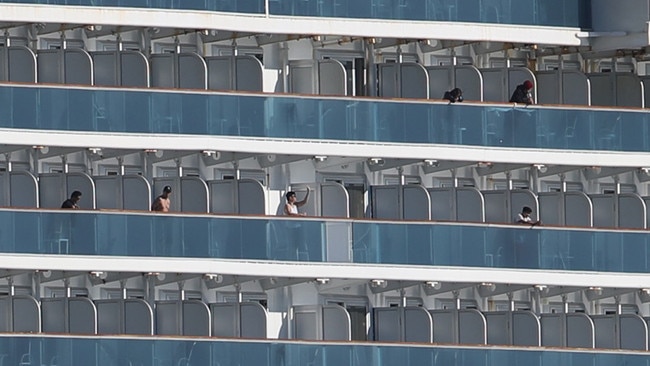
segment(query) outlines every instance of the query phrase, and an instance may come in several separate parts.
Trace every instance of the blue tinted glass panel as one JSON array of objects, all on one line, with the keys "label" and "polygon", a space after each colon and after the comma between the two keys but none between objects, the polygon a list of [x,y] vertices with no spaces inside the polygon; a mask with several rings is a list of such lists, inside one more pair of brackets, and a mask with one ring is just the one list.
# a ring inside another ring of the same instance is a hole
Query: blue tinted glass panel
[{"label": "blue tinted glass panel", "polygon": [[270,14],[301,16],[407,20],[430,21],[452,21],[482,23],[512,24],[590,28],[591,5],[589,0],[426,0],[357,0],[353,1],[339,0],[328,1],[316,0],[269,0]]},{"label": "blue tinted glass panel", "polygon": [[650,238],[645,233],[538,229],[515,227],[506,227],[424,224],[398,224],[355,222],[353,226],[353,244],[354,262],[362,263],[447,266],[459,266],[534,269],[645,273],[650,270]]},{"label": "blue tinted glass panel", "polygon": [[[534,25],[543,26],[577,27],[587,29],[591,27],[591,4],[588,0],[412,0],[281,0],[268,0],[270,15],[277,15],[324,17],[431,21],[452,21],[483,23]],[[176,9],[265,14],[265,0],[193,0],[189,1],[173,0],[0,0],[0,3],[20,3],[87,6],[130,7],[160,9]]]},{"label": "blue tinted glass panel", "polygon": [[511,366],[526,365],[547,366],[566,365],[575,366],[614,365],[649,366],[650,360],[645,354],[601,353],[596,351],[515,349],[442,347],[433,346],[353,344],[317,344],[268,341],[243,342],[216,340],[173,340],[144,338],[134,339],[38,337],[34,336],[17,337],[3,336],[0,340],[1,355],[5,365],[72,365],[95,366],[119,365],[231,365],[278,366],[320,365],[325,366],[360,366],[365,365],[390,366],[394,365],[415,366],[427,365],[462,366]]},{"label": "blue tinted glass panel", "polygon": [[153,91],[74,89],[39,87],[0,86],[0,127],[51,130],[206,135],[337,140],[402,143],[463,145],[495,147],[650,152],[650,114],[641,111],[497,106],[481,105],[451,105],[433,102],[404,102],[368,100],[209,93],[180,93]]},{"label": "blue tinted glass panel", "polygon": [[454,225],[434,223],[396,223],[357,221],[344,222],[313,219],[269,218],[237,218],[210,216],[189,216],[79,212],[14,211],[0,210],[0,252],[11,253],[214,258],[322,262],[327,261],[329,249],[337,259],[343,253],[352,253],[351,262],[362,263],[439,266],[484,267],[638,273],[650,273],[650,236],[641,232],[551,229],[537,227],[533,229],[519,226]]},{"label": "blue tinted glass panel", "polygon": [[207,10],[212,11],[246,13],[264,13],[265,9],[264,0],[193,0],[189,1],[183,0],[0,0],[0,3],[22,3],[39,4],[62,5],[96,6],[119,7],[129,7],[161,9]]}]

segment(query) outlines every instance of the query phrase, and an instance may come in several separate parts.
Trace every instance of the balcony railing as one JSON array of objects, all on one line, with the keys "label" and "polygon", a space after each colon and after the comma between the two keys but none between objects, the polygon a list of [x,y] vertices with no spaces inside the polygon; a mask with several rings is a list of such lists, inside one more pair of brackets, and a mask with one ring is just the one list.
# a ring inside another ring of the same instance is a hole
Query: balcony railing
[{"label": "balcony railing", "polygon": [[389,264],[435,266],[481,267],[638,273],[650,273],[650,236],[644,231],[615,231],[518,226],[475,224],[449,224],[426,222],[389,223],[358,220],[342,220],[309,218],[301,219],[282,217],[227,217],[207,215],[166,215],[162,214],[15,210],[0,210],[0,252],[26,254],[59,254],[119,256],[181,257],[228,259]]},{"label": "balcony railing", "polygon": [[272,15],[348,18],[382,19],[401,20],[466,22],[590,28],[591,5],[589,0],[529,0],[525,1],[505,0],[330,0],[196,0],[189,1],[173,0],[0,0],[0,3],[19,3],[141,8],[197,10],[241,13],[266,14]]},{"label": "balcony railing", "polygon": [[491,147],[650,152],[650,114],[643,111],[541,107],[520,107],[480,104],[449,105],[445,103],[426,101],[393,101],[352,98],[310,97],[246,94],[171,92],[145,90],[141,91],[91,88],[69,88],[34,86],[0,86],[0,128],[13,128],[47,130],[201,135],[376,142],[460,145]]},{"label": "balcony railing", "polygon": [[567,351],[488,347],[454,347],[415,345],[334,344],[307,343],[284,341],[245,341],[225,340],[129,338],[2,336],[0,340],[0,358],[4,365],[72,365],[96,366],[105,365],[251,365],[262,366],[317,365],[329,366],[386,365],[504,366],[527,365],[546,366],[565,365],[576,366],[609,365],[648,365],[648,355],[641,353],[602,352],[579,350]]}]

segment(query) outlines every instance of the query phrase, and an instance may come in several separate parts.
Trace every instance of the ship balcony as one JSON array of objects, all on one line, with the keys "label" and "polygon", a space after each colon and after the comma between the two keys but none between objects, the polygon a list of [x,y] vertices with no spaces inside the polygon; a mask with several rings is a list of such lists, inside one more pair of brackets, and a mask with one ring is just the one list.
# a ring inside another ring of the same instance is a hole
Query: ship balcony
[{"label": "ship balcony", "polygon": [[[507,104],[468,103],[451,105],[432,101],[294,96],[263,94],[145,90],[106,89],[94,87],[63,87],[6,85],[0,88],[0,128],[25,132],[45,132],[60,133],[59,144],[79,144],[65,139],[66,131],[106,137],[117,134],[126,134],[152,142],[145,134],[155,134],[160,137],[177,138],[181,135],[205,138],[250,139],[246,146],[253,146],[256,140],[313,142],[314,147],[324,142],[332,143],[379,146],[397,145],[401,148],[439,146],[489,149],[567,151],[589,153],[594,151],[647,153],[650,149],[650,115],[643,110],[555,106],[524,106]],[[39,141],[39,136],[29,136],[28,145],[49,145],[52,141]],[[5,143],[16,143],[15,137],[7,136]],[[285,142],[285,150],[275,153],[292,153]],[[244,145],[230,146],[235,151]]]},{"label": "ship balcony", "polygon": [[464,22],[529,25],[563,27],[590,28],[590,2],[583,0],[534,0],[523,4],[514,0],[361,0],[352,1],[294,0],[250,0],[246,1],[224,0],[195,0],[191,1],[167,0],[1,0],[0,3],[22,3],[56,5],[67,5],[97,7],[112,7],[187,10],[234,13],[244,13],[277,16],[378,19],[411,21]]},{"label": "ship balcony", "polygon": [[203,339],[199,338],[173,339],[131,337],[33,336],[1,336],[0,340],[1,358],[6,365],[131,365],[247,365],[270,366],[293,365],[432,365],[459,366],[463,365],[484,366],[510,366],[525,364],[544,366],[567,365],[648,365],[647,352],[603,352],[573,349],[563,350],[515,347],[485,347],[408,344],[365,344],[276,341],[244,341]]},{"label": "ship balcony", "polygon": [[[509,269],[634,273],[650,273],[650,236],[643,230],[611,230],[458,223],[407,222],[275,217],[234,217],[210,215],[97,212],[83,211],[71,212],[32,210],[0,210],[0,252],[14,254],[105,256],[167,258],[193,258],[227,260],[355,264],[378,266],[391,265]],[[5,269],[20,264],[7,261]]]}]

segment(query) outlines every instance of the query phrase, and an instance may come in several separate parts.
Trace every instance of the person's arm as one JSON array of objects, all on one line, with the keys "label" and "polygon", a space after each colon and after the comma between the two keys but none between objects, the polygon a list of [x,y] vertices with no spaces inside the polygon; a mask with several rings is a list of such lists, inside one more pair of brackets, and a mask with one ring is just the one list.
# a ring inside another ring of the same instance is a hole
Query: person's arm
[{"label": "person's arm", "polygon": [[533,96],[532,98],[532,93],[528,92],[526,95],[526,104],[530,105],[531,104],[535,104],[534,101]]},{"label": "person's arm", "polygon": [[154,201],[151,208],[153,212],[154,211],[162,211],[162,209],[163,209],[161,200],[158,196]]},{"label": "person's arm", "polygon": [[311,190],[308,186],[307,188],[308,190],[306,195],[303,200],[293,203],[298,207],[300,207],[306,204],[308,201]]}]

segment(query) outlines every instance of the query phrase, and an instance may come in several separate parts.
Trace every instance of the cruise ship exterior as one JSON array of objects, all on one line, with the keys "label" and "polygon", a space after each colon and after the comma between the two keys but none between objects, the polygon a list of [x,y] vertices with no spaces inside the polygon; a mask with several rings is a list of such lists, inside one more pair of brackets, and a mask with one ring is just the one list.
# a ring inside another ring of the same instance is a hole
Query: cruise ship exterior
[{"label": "cruise ship exterior", "polygon": [[[65,0],[0,0],[0,366],[19,366],[364,365],[508,366],[513,365],[650,365],[650,187],[650,72],[650,0]],[[152,203],[169,186],[170,212],[151,212]],[[532,103],[510,102],[516,87],[530,83]],[[62,209],[62,203],[79,191],[78,209]],[[452,102],[442,97],[457,87],[465,100]],[[288,193],[296,193],[297,213],[285,205]],[[525,208],[530,209],[530,222],[519,222]]]}]

